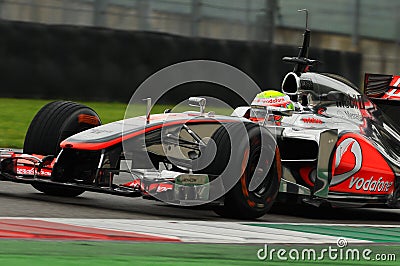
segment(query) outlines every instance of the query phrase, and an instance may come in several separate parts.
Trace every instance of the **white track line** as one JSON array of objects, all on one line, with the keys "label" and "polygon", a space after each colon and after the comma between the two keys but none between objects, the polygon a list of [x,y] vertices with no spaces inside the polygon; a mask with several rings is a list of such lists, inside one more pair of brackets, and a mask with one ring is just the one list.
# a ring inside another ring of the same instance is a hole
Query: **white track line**
[{"label": "white track line", "polygon": [[[338,237],[280,229],[246,225],[236,222],[189,221],[157,220],[141,220],[119,219],[83,219],[61,218],[35,218],[35,219],[81,226],[100,228],[148,234],[167,237],[174,237],[178,238],[184,242],[199,243],[234,243],[238,244],[249,243],[279,243],[292,244],[296,243],[305,244],[318,244],[327,243],[331,244],[336,243]],[[370,243],[370,241],[346,238],[349,243]]]}]

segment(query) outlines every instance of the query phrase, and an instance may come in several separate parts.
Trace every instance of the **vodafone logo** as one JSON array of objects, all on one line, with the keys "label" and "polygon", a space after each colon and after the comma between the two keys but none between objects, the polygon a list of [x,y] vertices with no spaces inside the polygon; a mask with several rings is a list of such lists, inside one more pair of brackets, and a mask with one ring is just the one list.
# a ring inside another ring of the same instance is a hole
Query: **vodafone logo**
[{"label": "vodafone logo", "polygon": [[279,97],[275,98],[258,98],[253,100],[252,105],[263,104],[271,104],[282,103],[286,103],[288,100],[284,97]]},{"label": "vodafone logo", "polygon": [[335,169],[336,167],[337,169],[341,162],[343,157],[347,152],[351,152],[354,156],[355,158],[355,162],[353,168],[347,172],[333,176],[333,178],[331,182],[331,186],[337,185],[337,184],[341,183],[358,172],[361,168],[362,164],[362,153],[360,145],[355,139],[351,138],[347,138],[342,142],[339,145],[336,150],[335,159],[336,157],[335,164]]},{"label": "vodafone logo", "polygon": [[352,177],[350,181],[349,186],[350,189],[354,187],[355,187],[356,190],[361,190],[373,192],[375,191],[382,192],[388,192],[391,187],[392,187],[393,183],[394,182],[383,181],[383,178],[381,177],[377,180],[376,180],[372,177],[366,180],[364,178],[356,177]]},{"label": "vodafone logo", "polygon": [[394,181],[395,177],[393,171],[384,158],[376,149],[374,145],[367,139],[360,135],[352,133],[347,133],[339,139],[332,163],[332,179],[330,185],[332,191],[349,193],[370,194],[388,194],[392,192],[394,188]]}]

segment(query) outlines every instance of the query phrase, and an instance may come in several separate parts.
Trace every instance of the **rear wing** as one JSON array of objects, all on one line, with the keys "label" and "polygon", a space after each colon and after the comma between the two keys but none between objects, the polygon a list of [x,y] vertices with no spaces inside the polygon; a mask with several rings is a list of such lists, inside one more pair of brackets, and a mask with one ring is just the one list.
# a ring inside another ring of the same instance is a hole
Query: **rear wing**
[{"label": "rear wing", "polygon": [[373,98],[378,98],[392,100],[400,100],[400,75],[394,75],[376,74],[366,73],[364,80],[364,92],[368,97]]},{"label": "rear wing", "polygon": [[393,123],[400,124],[400,75],[393,75],[371,74],[365,74],[364,87],[364,92],[372,101],[376,105],[389,117],[395,122]]}]

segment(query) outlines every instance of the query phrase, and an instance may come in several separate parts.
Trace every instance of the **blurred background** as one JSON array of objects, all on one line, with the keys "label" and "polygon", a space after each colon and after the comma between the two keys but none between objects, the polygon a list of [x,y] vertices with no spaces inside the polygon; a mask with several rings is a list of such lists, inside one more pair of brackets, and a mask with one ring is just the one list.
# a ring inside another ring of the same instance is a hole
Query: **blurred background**
[{"label": "blurred background", "polygon": [[[212,59],[229,63],[243,70],[261,84],[269,83],[266,87],[278,87],[282,76],[290,67],[272,69],[271,65],[278,65],[282,55],[293,56],[297,54],[297,47],[301,42],[301,36],[305,26],[305,16],[296,10],[306,8],[310,11],[309,26],[312,30],[311,55],[318,56],[324,64],[320,70],[334,72],[345,76],[357,85],[362,86],[364,72],[395,74],[399,73],[400,19],[400,1],[394,0],[193,0],[0,0],[0,36],[0,56],[4,56],[7,62],[0,63],[0,80],[4,80],[0,90],[0,96],[16,96],[6,91],[15,88],[18,93],[17,97],[24,97],[37,87],[40,92],[38,98],[51,92],[58,86],[65,91],[73,86],[81,88],[106,86],[116,88],[134,87],[155,71],[172,63],[193,59]],[[117,96],[99,92],[98,99],[127,98],[128,92]],[[55,97],[74,98],[72,94],[55,94]],[[153,52],[157,50],[158,54],[144,51],[149,42]],[[30,89],[21,89],[23,81],[28,82]],[[81,94],[85,98],[93,98],[93,93]],[[143,60],[128,59],[132,57],[143,57]],[[27,49],[34,54],[25,55]],[[77,81],[69,84],[71,77]],[[162,51],[169,54],[166,59]]]}]

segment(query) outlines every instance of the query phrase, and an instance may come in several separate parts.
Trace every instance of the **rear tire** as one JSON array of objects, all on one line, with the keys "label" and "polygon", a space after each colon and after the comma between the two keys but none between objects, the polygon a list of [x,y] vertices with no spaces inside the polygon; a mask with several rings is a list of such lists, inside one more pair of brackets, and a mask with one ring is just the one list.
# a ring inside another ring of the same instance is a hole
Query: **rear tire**
[{"label": "rear tire", "polygon": [[[24,143],[23,152],[29,154],[52,155],[56,155],[61,151],[60,144],[62,141],[70,136],[85,130],[92,128],[101,124],[100,118],[94,110],[84,105],[68,101],[56,101],[47,104],[40,109],[33,119],[28,129]],[[66,197],[74,197],[81,194],[86,190],[77,188],[69,188],[52,184],[46,184],[39,183],[31,185],[36,189],[46,194],[50,195]]]},{"label": "rear tire", "polygon": [[[261,144],[261,134],[265,134],[264,129],[255,124],[245,124],[247,136],[243,136],[230,138],[228,132],[232,135],[241,130],[235,131],[235,125],[228,125],[226,128],[222,126],[214,132],[211,137],[214,141],[217,147],[217,151],[214,159],[210,165],[205,168],[202,172],[216,175],[220,175],[225,169],[230,158],[235,160],[236,164],[241,165],[242,169],[235,169],[243,172],[239,180],[224,196],[224,205],[215,207],[214,210],[217,214],[223,217],[245,219],[254,219],[265,215],[270,209],[278,193],[279,189],[281,175],[279,151],[277,147],[270,147],[264,143]],[[252,179],[254,171],[259,171],[262,180],[256,189],[249,191],[249,185]],[[266,164],[257,164],[261,160],[260,155],[265,153],[264,152],[276,154],[271,156],[273,159],[271,167],[267,170]],[[246,137],[248,138],[248,148],[243,150],[239,144],[244,142],[237,141]],[[230,155],[232,150],[233,156]],[[265,136],[269,138],[273,136]],[[234,145],[230,145],[232,141]]]}]

